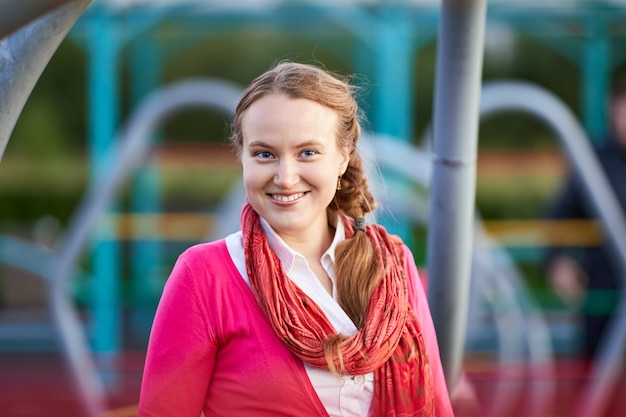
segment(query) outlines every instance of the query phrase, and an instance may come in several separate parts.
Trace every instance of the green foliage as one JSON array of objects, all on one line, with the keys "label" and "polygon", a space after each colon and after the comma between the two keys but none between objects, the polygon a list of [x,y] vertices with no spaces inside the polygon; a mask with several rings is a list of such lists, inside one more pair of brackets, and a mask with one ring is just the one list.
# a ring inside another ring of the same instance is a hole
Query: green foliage
[{"label": "green foliage", "polygon": [[68,39],[61,44],[36,84],[17,122],[7,148],[7,154],[39,159],[53,159],[63,155],[82,152],[86,147],[86,106],[85,67],[84,52]]},{"label": "green foliage", "polygon": [[65,222],[69,217],[80,197],[86,184],[86,162],[84,158],[61,155],[54,157],[47,155],[41,156],[35,153],[28,155],[22,155],[16,152],[17,155],[7,155],[0,165],[0,195],[3,201],[0,205],[0,224],[29,221],[33,221],[46,215],[51,215]]}]

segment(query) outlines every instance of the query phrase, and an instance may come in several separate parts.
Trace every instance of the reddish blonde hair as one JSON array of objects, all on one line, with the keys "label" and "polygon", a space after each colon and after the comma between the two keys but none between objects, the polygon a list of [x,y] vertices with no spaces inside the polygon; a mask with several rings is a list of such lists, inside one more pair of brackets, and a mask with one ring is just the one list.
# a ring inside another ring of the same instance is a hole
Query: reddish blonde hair
[{"label": "reddish blonde hair", "polygon": [[[362,159],[356,145],[361,135],[360,112],[356,99],[357,88],[347,79],[312,65],[290,62],[282,62],[254,79],[245,90],[236,109],[231,129],[230,141],[240,157],[243,148],[242,121],[246,111],[255,101],[268,94],[282,94],[291,98],[302,98],[314,101],[335,111],[337,115],[337,147],[350,152],[350,160],[346,171],[341,178],[341,187],[328,207],[330,219],[335,219],[339,211],[353,218],[363,217],[377,206],[375,199],[369,190],[368,181],[364,172]],[[353,237],[344,241],[337,247],[335,269],[339,303],[358,327],[362,327],[365,311],[375,285],[382,273],[379,268],[371,243],[364,233],[358,231]]]}]

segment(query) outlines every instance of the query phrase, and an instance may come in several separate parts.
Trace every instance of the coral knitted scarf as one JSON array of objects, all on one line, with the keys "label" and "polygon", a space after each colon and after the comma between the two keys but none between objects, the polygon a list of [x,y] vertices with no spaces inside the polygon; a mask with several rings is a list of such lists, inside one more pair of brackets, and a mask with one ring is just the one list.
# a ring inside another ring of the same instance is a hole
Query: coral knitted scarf
[{"label": "coral knitted scarf", "polygon": [[[247,271],[255,297],[269,320],[275,332],[295,356],[317,368],[328,368],[352,375],[374,372],[374,416],[434,416],[434,396],[432,375],[421,330],[417,319],[408,302],[407,284],[399,254],[402,250],[397,241],[390,237],[382,227],[375,225],[367,225],[366,233],[374,246],[380,265],[386,272],[376,285],[366,311],[364,327],[350,337],[338,335],[323,312],[286,274],[277,256],[271,249],[261,227],[258,215],[250,205],[246,204],[242,213],[241,222]],[[351,220],[344,216],[343,220],[346,225],[346,239],[352,236]],[[329,351],[334,362],[329,366],[325,357]]]}]

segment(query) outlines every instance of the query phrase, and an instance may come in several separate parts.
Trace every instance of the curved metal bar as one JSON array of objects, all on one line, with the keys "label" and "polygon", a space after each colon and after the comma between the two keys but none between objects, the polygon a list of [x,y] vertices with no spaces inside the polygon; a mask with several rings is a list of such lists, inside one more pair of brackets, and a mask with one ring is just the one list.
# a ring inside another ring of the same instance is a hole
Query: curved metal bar
[{"label": "curved metal bar", "polygon": [[[91,0],[72,0],[58,7],[46,15],[20,29],[4,39],[0,39],[0,99],[0,161],[16,122],[33,88],[50,59],[75,22],[81,15]],[[8,2],[4,0],[0,7],[8,3],[12,3],[12,7],[1,7],[3,19],[8,10],[21,10],[27,6],[18,6],[18,1]],[[51,2],[42,1],[41,8],[32,6],[39,13],[46,9],[42,4]],[[34,10],[27,14],[31,18],[37,14]],[[17,26],[23,21],[16,21]],[[35,3],[31,1],[26,4]]]},{"label": "curved metal bar", "polygon": [[61,341],[75,380],[79,388],[89,416],[100,417],[104,409],[105,390],[97,376],[97,370],[90,352],[81,321],[70,297],[69,284],[71,272],[81,253],[88,243],[90,234],[95,228],[98,217],[113,198],[130,172],[140,164],[150,149],[148,142],[153,129],[174,113],[186,108],[205,107],[233,114],[242,90],[233,84],[217,80],[189,80],[176,83],[156,91],[147,97],[132,114],[124,129],[113,139],[111,147],[85,196],[72,217],[66,232],[58,244],[59,257],[51,273],[51,300],[53,317],[61,336]]},{"label": "curved metal bar", "polygon": [[[50,280],[49,272],[57,257],[57,254],[42,246],[15,236],[9,235],[0,235],[0,263],[6,264],[34,274],[42,278],[48,283]],[[34,262],[35,258],[38,261]]]},{"label": "curved metal bar", "polygon": [[3,38],[21,27],[36,19],[69,0],[0,0],[0,8],[3,12],[0,16],[0,38]]},{"label": "curved metal bar", "polygon": [[215,240],[237,231],[240,227],[240,214],[243,206],[246,200],[245,190],[243,184],[243,179],[240,177],[233,185],[229,192],[219,205],[215,213],[216,218],[220,220],[213,222],[215,227],[211,229],[207,236],[207,240]]},{"label": "curved metal bar", "polygon": [[[555,389],[553,362],[552,342],[547,324],[540,309],[530,297],[523,279],[508,253],[497,245],[484,229],[482,221],[477,216],[474,237],[472,284],[474,291],[481,291],[481,296],[474,295],[470,301],[470,306],[478,300],[488,300],[501,343],[500,353],[498,394],[491,397],[492,401],[485,412],[487,416],[522,415],[529,417],[544,417],[549,408]],[[523,402],[525,408],[520,411],[517,400],[525,391],[527,400]],[[467,337],[474,333],[470,326],[479,322],[468,322]],[[527,378],[519,378],[522,373]]]},{"label": "curved metal bar", "polygon": [[96,222],[98,216],[113,197],[132,168],[138,166],[148,150],[147,136],[167,117],[186,108],[199,107],[211,108],[232,115],[242,91],[239,86],[220,80],[201,79],[181,81],[160,89],[148,96],[131,116],[125,126],[113,141],[108,153],[103,158],[102,169],[95,174],[94,182],[72,218],[67,232],[61,241],[62,257],[67,264],[72,264],[77,258]]},{"label": "curved metal bar", "polygon": [[[549,92],[530,83],[501,81],[492,83],[484,88],[481,105],[481,113],[483,117],[496,113],[508,111],[521,111],[534,116],[543,121],[556,135],[567,152],[580,179],[594,211],[599,219],[610,246],[617,260],[622,280],[626,284],[626,223],[617,199],[582,127],[575,116],[561,100]],[[607,331],[607,337],[602,340],[594,362],[593,372],[585,394],[580,397],[577,412],[580,417],[601,415],[606,408],[612,388],[622,373],[626,343],[626,297],[622,291],[620,305]]]}]

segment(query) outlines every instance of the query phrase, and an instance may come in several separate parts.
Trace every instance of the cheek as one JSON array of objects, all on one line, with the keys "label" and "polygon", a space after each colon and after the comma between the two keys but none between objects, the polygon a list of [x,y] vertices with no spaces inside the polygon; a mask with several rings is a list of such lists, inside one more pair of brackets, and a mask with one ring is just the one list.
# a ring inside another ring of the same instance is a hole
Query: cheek
[{"label": "cheek", "polygon": [[329,168],[326,164],[310,163],[299,164],[298,174],[302,180],[308,183],[317,187],[322,187],[326,183],[329,176]]},{"label": "cheek", "polygon": [[257,171],[243,168],[242,178],[243,182],[246,187],[255,185],[256,184],[260,182],[260,175]]},{"label": "cheek", "polygon": [[317,178],[317,184],[319,188],[323,188],[328,189],[330,193],[334,194],[336,190],[338,178],[339,178],[339,171],[335,168],[328,168],[323,170],[318,171],[316,176]]},{"label": "cheek", "polygon": [[242,166],[242,176],[243,184],[246,189],[256,186],[261,182],[262,172],[256,167],[252,164],[248,164],[244,163]]}]

